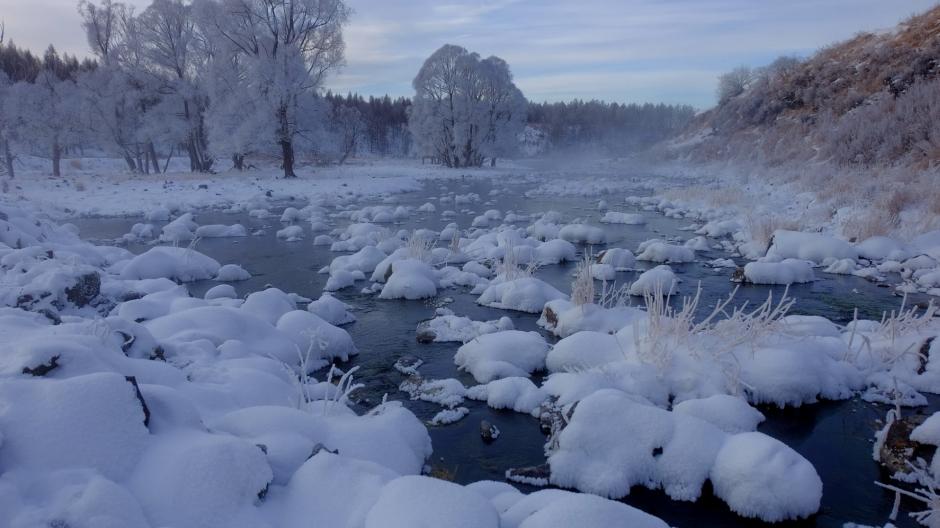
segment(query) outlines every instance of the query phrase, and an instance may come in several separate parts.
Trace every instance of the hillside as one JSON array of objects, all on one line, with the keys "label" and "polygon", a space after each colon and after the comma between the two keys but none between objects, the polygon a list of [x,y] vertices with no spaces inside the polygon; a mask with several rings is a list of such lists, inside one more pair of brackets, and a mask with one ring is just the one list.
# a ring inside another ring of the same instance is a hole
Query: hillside
[{"label": "hillside", "polygon": [[697,161],[714,160],[749,160],[771,165],[812,161],[855,167],[905,166],[919,169],[937,165],[940,160],[940,5],[906,21],[893,30],[879,33],[862,33],[849,40],[822,49],[806,60],[783,57],[768,66],[755,70],[741,68],[722,77],[719,89],[720,102],[716,107],[699,115],[679,138],[669,146],[673,155]]}]

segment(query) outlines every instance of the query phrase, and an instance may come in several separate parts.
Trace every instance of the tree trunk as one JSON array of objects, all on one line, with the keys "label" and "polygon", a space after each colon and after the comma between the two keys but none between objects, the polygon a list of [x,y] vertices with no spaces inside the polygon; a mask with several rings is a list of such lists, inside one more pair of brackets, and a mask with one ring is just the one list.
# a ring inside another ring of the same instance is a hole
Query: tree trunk
[{"label": "tree trunk", "polygon": [[2,153],[4,158],[4,162],[7,174],[10,179],[14,179],[14,173],[13,158],[8,141],[4,140],[2,145],[3,149]]},{"label": "tree trunk", "polygon": [[168,169],[169,164],[175,152],[175,145],[171,145],[171,148],[163,168],[163,173],[166,173]]},{"label": "tree trunk", "polygon": [[199,170],[199,166],[193,141],[191,139],[186,143],[187,151],[190,162],[190,171],[195,172]]},{"label": "tree trunk", "polygon": [[58,142],[54,141],[52,148],[52,154],[53,176],[57,177],[61,176],[60,166],[61,156],[61,148]]},{"label": "tree trunk", "polygon": [[144,153],[138,144],[135,148],[136,163],[137,165],[138,171],[147,174],[149,165],[144,162]]},{"label": "tree trunk", "polygon": [[284,178],[296,178],[296,175],[294,171],[294,154],[292,142],[289,140],[281,140],[280,145],[281,143],[283,163]]},{"label": "tree trunk", "polygon": [[278,110],[278,114],[280,142],[282,153],[282,164],[284,172],[284,178],[297,178],[294,169],[294,151],[291,136],[289,132],[289,124],[286,105],[282,105]]},{"label": "tree trunk", "polygon": [[152,164],[153,174],[160,174],[160,169],[159,165],[158,158],[153,142],[149,142],[148,149],[150,159]]},{"label": "tree trunk", "polygon": [[233,166],[235,169],[240,171],[244,170],[244,154],[233,154],[232,156]]},{"label": "tree trunk", "polygon": [[128,167],[131,172],[137,172],[137,167],[134,159],[129,152],[125,151],[123,156]]}]

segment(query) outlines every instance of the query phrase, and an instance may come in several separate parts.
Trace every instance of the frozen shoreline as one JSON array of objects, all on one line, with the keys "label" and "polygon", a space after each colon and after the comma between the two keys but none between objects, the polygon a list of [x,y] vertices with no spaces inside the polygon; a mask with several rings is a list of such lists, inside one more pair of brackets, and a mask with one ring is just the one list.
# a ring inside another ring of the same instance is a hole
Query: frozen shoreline
[{"label": "frozen shoreline", "polygon": [[341,166],[299,168],[297,179],[283,179],[278,168],[253,169],[241,172],[229,170],[208,174],[177,171],[164,174],[130,174],[120,167],[120,160],[83,158],[76,168],[66,163],[62,178],[52,178],[35,159],[10,182],[10,191],[0,195],[0,203],[26,207],[58,220],[84,216],[138,216],[160,207],[185,211],[246,205],[267,194],[274,199],[309,201],[323,195],[360,199],[390,193],[413,191],[420,188],[421,180],[429,178],[455,178],[467,173],[476,176],[495,176],[519,173],[519,169],[501,167],[456,171],[432,165],[423,165],[413,160],[379,160]]}]

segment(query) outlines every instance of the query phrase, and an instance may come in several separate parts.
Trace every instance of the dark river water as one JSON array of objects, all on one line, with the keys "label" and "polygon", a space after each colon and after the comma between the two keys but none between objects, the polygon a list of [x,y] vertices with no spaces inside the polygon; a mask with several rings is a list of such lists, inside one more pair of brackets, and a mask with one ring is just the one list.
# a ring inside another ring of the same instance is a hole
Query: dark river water
[{"label": "dark river water", "polygon": [[[793,526],[841,527],[846,521],[883,526],[892,507],[894,495],[875,486],[874,481],[888,479],[872,460],[873,433],[887,409],[855,399],[841,402],[825,402],[793,409],[760,408],[767,418],[759,430],[788,444],[812,462],[825,483],[821,511],[809,520],[776,525]],[[401,399],[421,419],[427,421],[442,408],[436,405],[408,399],[397,387],[404,377],[391,367],[397,358],[410,354],[425,360],[419,370],[426,379],[454,377],[468,386],[476,384],[471,376],[457,371],[452,358],[460,343],[417,344],[414,336],[417,324],[431,317],[444,298],[454,299],[447,306],[456,313],[478,321],[510,316],[518,330],[537,330],[537,316],[479,306],[465,290],[441,290],[438,298],[430,301],[386,301],[358,293],[366,281],[335,295],[356,308],[357,322],[346,326],[361,354],[343,368],[360,365],[355,381],[367,384],[356,396],[362,400],[360,412],[379,402],[385,393],[391,399]],[[690,239],[689,220],[671,219],[623,204],[624,193],[602,196],[614,211],[643,212],[649,220],[644,226],[598,224],[597,198],[557,197],[523,197],[527,186],[517,182],[496,182],[482,178],[458,178],[426,183],[422,191],[396,195],[396,204],[418,206],[429,201],[437,205],[436,213],[417,213],[389,229],[441,228],[453,221],[466,230],[474,217],[489,209],[529,214],[553,210],[562,213],[566,222],[579,218],[606,229],[609,247],[623,247],[635,251],[638,244],[650,238],[677,236]],[[302,207],[306,203],[282,203],[270,210],[278,216],[260,220],[239,214],[205,211],[196,214],[198,224],[242,224],[250,230],[265,229],[264,237],[202,239],[196,248],[223,263],[239,263],[254,275],[249,281],[231,283],[242,296],[270,285],[311,298],[319,297],[328,277],[316,272],[341,253],[330,252],[328,246],[312,246],[313,235],[302,222],[307,237],[301,242],[285,242],[274,237],[284,206]],[[542,464],[544,438],[537,421],[529,415],[489,409],[483,402],[465,401],[471,415],[452,425],[429,428],[434,448],[432,464],[451,472],[457,482],[466,483],[482,479],[503,480],[507,468]],[[879,287],[858,277],[817,273],[817,282],[790,287],[790,295],[797,299],[792,313],[820,315],[841,323],[851,320],[855,307],[863,318],[880,318],[883,311],[897,308],[901,302],[892,289]],[[635,487],[625,501],[678,527],[766,526],[760,522],[740,519],[706,487],[704,495],[696,503],[671,501],[663,492]],[[672,266],[682,279],[678,297],[693,294],[699,282],[703,289],[703,312],[732,291],[731,269],[713,270],[702,263],[728,254],[716,250],[698,253],[696,263]],[[139,218],[84,218],[73,220],[87,239],[100,242],[122,236]],[[536,275],[567,293],[575,266],[574,262],[541,268]],[[745,286],[738,291],[735,303],[762,304],[771,290],[780,295],[783,287]],[[468,204],[440,203],[436,198],[445,194],[479,193],[482,201]],[[480,439],[479,424],[484,418],[495,424],[503,434],[489,445]],[[921,505],[905,501],[896,526],[915,526],[904,512]],[[200,296],[217,282],[205,281],[189,284],[191,294]],[[442,219],[440,213],[448,208],[458,212],[455,218]],[[618,273],[618,280],[632,281],[635,272]],[[925,413],[940,408],[940,399],[933,398]],[[148,248],[134,243],[127,248],[138,254]],[[362,201],[358,206],[380,204],[381,200]],[[336,220],[334,227],[344,227],[349,220]]]}]

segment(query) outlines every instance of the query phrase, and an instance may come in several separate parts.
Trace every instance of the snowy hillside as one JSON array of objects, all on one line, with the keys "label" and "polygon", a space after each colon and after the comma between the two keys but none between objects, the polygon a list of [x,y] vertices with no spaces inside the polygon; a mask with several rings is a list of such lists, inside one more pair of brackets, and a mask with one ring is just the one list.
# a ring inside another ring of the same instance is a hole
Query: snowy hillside
[{"label": "snowy hillside", "polygon": [[697,160],[733,159],[765,162],[772,165],[797,162],[824,161],[839,166],[863,167],[901,165],[924,169],[940,162],[940,19],[940,7],[915,16],[892,30],[879,33],[862,33],[850,40],[826,47],[805,60],[785,56],[760,69],[738,68],[719,79],[719,105],[697,116],[682,137],[673,144],[676,153]]}]

